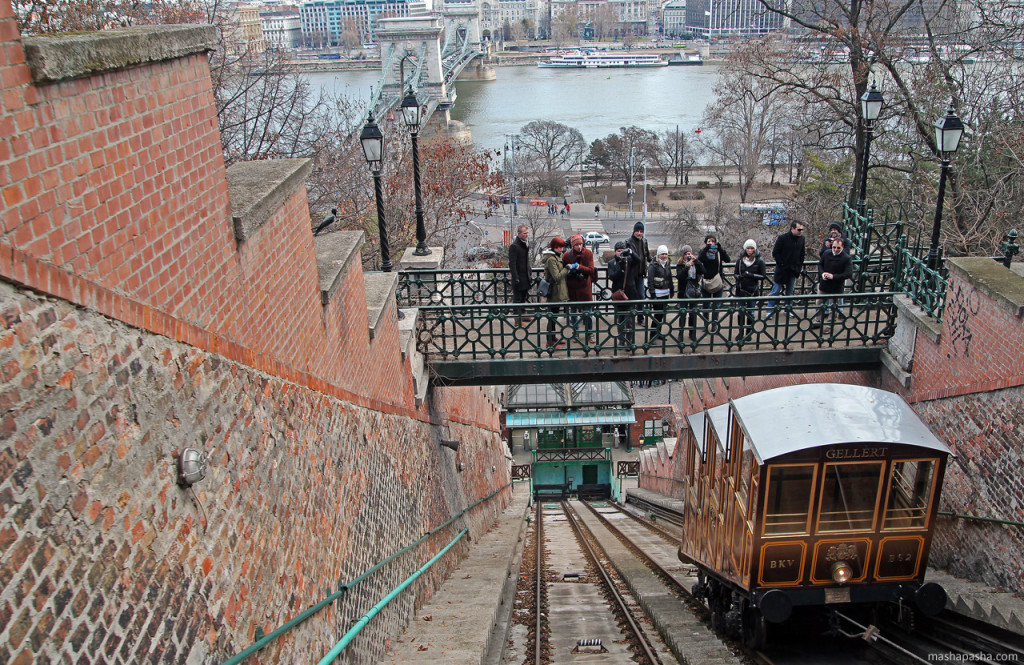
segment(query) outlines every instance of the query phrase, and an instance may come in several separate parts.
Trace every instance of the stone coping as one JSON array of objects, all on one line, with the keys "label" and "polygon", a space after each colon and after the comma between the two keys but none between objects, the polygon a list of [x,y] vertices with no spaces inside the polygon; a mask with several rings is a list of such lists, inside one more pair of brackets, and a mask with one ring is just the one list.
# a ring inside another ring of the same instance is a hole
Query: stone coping
[{"label": "stone coping", "polygon": [[23,44],[26,59],[34,83],[47,83],[84,77],[128,68],[133,66],[174,59],[215,49],[218,42],[216,28],[211,25],[156,25],[124,28],[84,33],[68,33],[50,36],[24,37]]},{"label": "stone coping", "polygon": [[903,294],[895,294],[893,300],[894,304],[899,312],[907,316],[924,335],[933,343],[938,344],[941,336],[942,328],[942,324],[931,317],[908,296]]},{"label": "stone coping", "polygon": [[311,169],[311,162],[307,159],[278,159],[234,163],[227,171],[226,177],[235,235],[238,241],[246,240],[278,211],[294,192],[305,187],[305,181]]},{"label": "stone coping", "polygon": [[369,336],[372,341],[380,332],[385,319],[384,315],[389,309],[389,303],[396,299],[396,295],[399,277],[397,272],[366,272],[364,276],[368,316]]},{"label": "stone coping", "polygon": [[364,233],[360,231],[338,231],[313,237],[315,250],[322,305],[329,303],[343,283],[343,278],[347,271],[360,260],[360,251],[365,239]]},{"label": "stone coping", "polygon": [[1024,281],[1016,271],[1007,268],[999,262],[987,257],[959,257],[946,260],[950,273],[973,285],[1013,315],[1019,317],[1024,313]]}]

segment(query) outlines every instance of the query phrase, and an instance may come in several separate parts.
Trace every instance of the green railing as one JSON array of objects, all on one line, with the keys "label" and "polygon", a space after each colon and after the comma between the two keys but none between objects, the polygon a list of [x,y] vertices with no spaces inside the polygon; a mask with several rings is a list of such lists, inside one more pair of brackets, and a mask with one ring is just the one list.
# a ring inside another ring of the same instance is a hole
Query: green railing
[{"label": "green railing", "polygon": [[671,354],[741,350],[819,348],[884,344],[895,332],[896,313],[891,292],[844,294],[839,298],[806,296],[712,299],[539,304],[497,304],[421,307],[417,341],[420,352],[444,359],[498,359],[530,356],[565,357],[572,355],[614,355],[642,353]]},{"label": "green railing", "polygon": [[[475,270],[417,270],[400,272],[397,299],[400,307],[414,307],[434,305],[472,305],[502,303],[512,303],[512,292],[508,269],[479,269]],[[818,277],[818,261],[805,261],[804,268],[795,285],[795,294],[815,294]],[[612,292],[605,267],[597,267],[597,274],[593,288],[594,299],[600,301],[610,301]],[[723,279],[725,296],[731,295],[734,287],[734,276],[729,266]],[[537,285],[543,275],[543,269],[532,269],[531,293],[535,294]],[[764,293],[770,289],[775,267],[775,263],[768,263]]]}]

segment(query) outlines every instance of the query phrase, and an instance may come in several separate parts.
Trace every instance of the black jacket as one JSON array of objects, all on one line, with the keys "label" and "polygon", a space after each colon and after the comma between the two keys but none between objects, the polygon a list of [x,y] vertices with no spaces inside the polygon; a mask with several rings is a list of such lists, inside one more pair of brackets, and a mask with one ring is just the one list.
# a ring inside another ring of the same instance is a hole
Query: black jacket
[{"label": "black jacket", "polygon": [[[630,252],[625,258],[615,257],[609,262],[607,271],[612,291],[623,289],[630,300],[637,300],[641,299],[636,287],[636,281],[635,276],[640,269],[639,257]],[[628,280],[626,279],[628,266]]]},{"label": "black jacket", "polygon": [[677,263],[676,268],[677,290],[677,297],[681,299],[686,298],[697,298],[701,297],[701,280],[704,276],[704,265],[696,258],[693,265],[695,269],[694,276],[691,280],[688,275],[688,267],[683,263]]},{"label": "black jacket", "polygon": [[743,255],[737,260],[735,266],[736,290],[734,295],[740,297],[748,297],[760,295],[762,283],[766,278],[766,264],[758,251],[752,264],[748,266],[744,262]]},{"label": "black jacket", "polygon": [[845,250],[838,255],[834,255],[831,251],[821,257],[819,261],[819,275],[828,272],[834,275],[833,279],[827,280],[819,277],[819,289],[820,293],[835,294],[842,293],[845,281],[852,278],[852,262],[849,254]]},{"label": "black jacket", "polygon": [[802,271],[806,253],[805,238],[801,235],[794,235],[790,230],[779,235],[775,242],[772,252],[772,256],[776,263],[774,279],[775,283],[784,284],[791,278],[799,276]]},{"label": "black jacket", "polygon": [[724,274],[723,269],[725,265],[732,262],[728,254],[721,245],[717,245],[713,258],[708,246],[705,244],[697,256],[703,267],[706,279],[710,279],[717,275],[721,275],[724,280]]},{"label": "black jacket", "polygon": [[529,291],[531,284],[531,274],[529,258],[529,250],[527,244],[517,236],[509,248],[509,266],[511,278],[511,283],[513,291]]},{"label": "black jacket", "polygon": [[[627,247],[639,258],[639,268],[642,274],[646,274],[650,260],[650,252],[648,242],[645,236],[638,241],[635,236],[631,235],[625,242]],[[631,267],[630,272],[635,279],[639,276],[634,275]]]}]

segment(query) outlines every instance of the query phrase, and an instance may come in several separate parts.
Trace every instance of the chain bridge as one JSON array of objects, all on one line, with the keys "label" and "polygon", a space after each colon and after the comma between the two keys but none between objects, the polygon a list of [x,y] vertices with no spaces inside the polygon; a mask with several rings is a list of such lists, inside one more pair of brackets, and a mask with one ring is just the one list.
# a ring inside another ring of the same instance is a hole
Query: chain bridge
[{"label": "chain bridge", "polygon": [[408,17],[378,19],[375,35],[381,49],[381,77],[374,89],[374,95],[369,107],[379,117],[396,106],[410,87],[414,90],[425,109],[424,121],[435,111],[447,112],[455,102],[456,94],[453,81],[473,60],[484,53],[485,48],[481,38],[480,9],[476,3],[445,3],[439,13],[428,13],[422,4],[411,4]]}]

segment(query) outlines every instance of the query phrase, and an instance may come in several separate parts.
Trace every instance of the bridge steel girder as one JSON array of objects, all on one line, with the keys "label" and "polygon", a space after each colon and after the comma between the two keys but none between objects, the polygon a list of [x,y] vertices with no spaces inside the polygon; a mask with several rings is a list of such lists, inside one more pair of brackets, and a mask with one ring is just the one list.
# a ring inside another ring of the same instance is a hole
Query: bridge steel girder
[{"label": "bridge steel girder", "polygon": [[379,19],[375,35],[382,48],[382,55],[390,43],[394,45],[396,58],[389,63],[382,62],[382,67],[388,67],[389,71],[382,71],[383,84],[382,99],[401,100],[405,92],[402,87],[401,74],[403,61],[407,59],[422,60],[416,64],[424,69],[416,92],[422,104],[428,106],[428,115],[438,103],[449,102],[449,96],[442,69],[440,36],[443,28],[437,16],[413,16],[409,17]]},{"label": "bridge steel girder", "polygon": [[677,379],[792,374],[880,369],[884,346],[850,348],[777,350],[742,352],[583,358],[577,357],[522,359],[428,360],[432,384],[442,386],[528,384],[591,381],[610,381],[672,378]]}]

